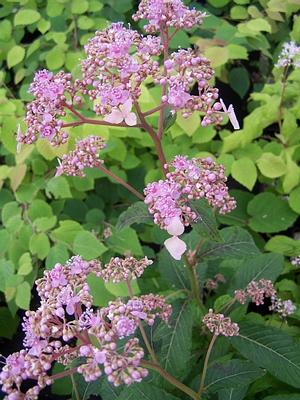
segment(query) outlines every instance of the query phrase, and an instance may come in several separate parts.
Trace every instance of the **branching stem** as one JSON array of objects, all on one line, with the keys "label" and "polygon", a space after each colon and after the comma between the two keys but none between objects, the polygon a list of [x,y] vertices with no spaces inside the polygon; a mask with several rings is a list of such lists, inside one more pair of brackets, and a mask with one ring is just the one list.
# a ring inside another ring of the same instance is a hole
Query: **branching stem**
[{"label": "branching stem", "polygon": [[207,351],[204,363],[203,371],[202,372],[201,381],[198,393],[199,397],[199,400],[201,400],[201,397],[205,388],[204,386],[205,384],[205,380],[207,372],[208,364],[211,353],[215,342],[217,338],[217,335],[213,335]]}]

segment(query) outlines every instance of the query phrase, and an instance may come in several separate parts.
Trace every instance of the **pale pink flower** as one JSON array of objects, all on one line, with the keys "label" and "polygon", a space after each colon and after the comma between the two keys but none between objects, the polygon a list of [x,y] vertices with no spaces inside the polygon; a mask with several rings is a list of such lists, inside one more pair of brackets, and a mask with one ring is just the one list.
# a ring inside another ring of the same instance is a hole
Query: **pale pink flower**
[{"label": "pale pink flower", "polygon": [[104,121],[111,123],[118,124],[119,124],[124,121],[129,126],[133,126],[137,124],[137,118],[135,113],[131,112],[132,108],[132,100],[128,99],[125,103],[120,105],[119,107],[115,107],[113,108],[111,113],[106,116],[105,115]]},{"label": "pale pink flower", "polygon": [[187,249],[187,246],[185,242],[180,239],[176,236],[173,236],[165,241],[164,244],[166,248],[172,257],[176,260],[181,260],[181,258],[184,253]]},{"label": "pale pink flower", "polygon": [[173,236],[180,236],[184,231],[184,225],[179,217],[178,216],[173,218],[172,219],[168,225],[167,225],[166,229],[169,234]]},{"label": "pale pink flower", "polygon": [[220,100],[219,100],[222,106],[224,113],[227,114],[232,125],[235,130],[239,130],[240,128],[240,127],[239,123],[235,114],[234,108],[232,104],[229,105],[228,110],[225,105],[225,104],[221,98]]}]

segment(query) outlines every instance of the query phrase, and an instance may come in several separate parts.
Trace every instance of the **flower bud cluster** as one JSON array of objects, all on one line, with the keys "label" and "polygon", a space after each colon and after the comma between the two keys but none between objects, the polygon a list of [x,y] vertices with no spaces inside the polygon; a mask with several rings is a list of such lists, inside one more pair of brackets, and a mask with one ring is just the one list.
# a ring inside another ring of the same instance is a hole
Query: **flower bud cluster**
[{"label": "flower bud cluster", "polygon": [[65,108],[66,102],[80,101],[80,97],[76,96],[76,91],[71,82],[71,74],[67,74],[62,71],[55,75],[44,69],[36,73],[33,81],[28,91],[35,96],[35,100],[28,104],[25,119],[27,126],[27,131],[23,134],[19,131],[17,137],[19,143],[31,144],[36,141],[39,133],[41,138],[45,138],[49,140],[52,145],[59,145],[65,143],[68,137],[67,133],[61,130],[63,122],[60,118],[66,116]]},{"label": "flower bud cluster", "polygon": [[141,19],[145,19],[149,21],[149,23],[143,27],[147,32],[152,33],[158,32],[167,28],[171,27],[179,29],[185,28],[186,30],[202,23],[206,14],[194,9],[190,9],[183,4],[182,0],[142,0],[139,5],[138,11],[133,15],[133,19],[137,21]]},{"label": "flower bud cluster", "polygon": [[[194,112],[200,112],[205,114],[201,125],[206,126],[210,124],[217,124],[222,122],[222,114],[220,111],[219,103],[215,103],[219,96],[218,89],[210,86],[209,82],[212,78],[215,71],[211,68],[209,60],[204,57],[199,55],[195,50],[189,49],[187,50],[181,49],[171,54],[169,59],[164,62],[164,73],[156,77],[155,84],[168,84],[168,93],[161,99],[165,102],[175,111],[179,110],[182,111],[182,115],[185,119]],[[197,85],[198,95],[191,95],[190,90]]]},{"label": "flower bud cluster", "polygon": [[278,68],[292,66],[295,68],[299,68],[300,66],[300,46],[297,46],[295,42],[291,41],[284,44],[281,52],[278,59],[276,66]]},{"label": "flower bud cluster", "polygon": [[291,260],[291,264],[295,266],[299,266],[300,264],[300,254],[299,256],[293,257]]},{"label": "flower bud cluster", "polygon": [[[224,174],[224,167],[215,163],[211,158],[200,159],[194,158],[190,160],[183,156],[176,156],[171,164],[167,165],[170,172],[166,174],[166,179],[148,184],[144,191],[145,195],[145,203],[148,205],[149,211],[154,217],[154,222],[159,225],[162,229],[166,229],[174,217],[180,217],[182,223],[186,226],[197,220],[198,216],[190,207],[189,202],[192,200],[206,199],[213,208],[218,209],[221,214],[229,212],[236,207],[236,201],[229,195],[226,183],[227,179]],[[171,171],[172,167],[175,170]]]},{"label": "flower bud cluster", "polygon": [[101,272],[101,276],[105,282],[109,282],[110,280],[114,283],[117,283],[121,281],[125,281],[129,280],[136,279],[142,275],[144,271],[148,266],[153,264],[153,261],[145,257],[142,259],[138,260],[133,257],[127,257],[124,259],[117,257],[111,258],[110,262],[106,264],[104,268]]},{"label": "flower bud cluster", "polygon": [[211,332],[218,336],[218,335],[229,336],[238,336],[239,334],[239,327],[237,323],[232,322],[230,318],[226,317],[222,314],[215,314],[211,308],[208,313],[204,316],[203,321],[203,322]]},{"label": "flower bud cluster", "polygon": [[222,274],[218,273],[218,275],[217,273],[213,279],[207,279],[205,283],[205,288],[209,290],[217,290],[218,287],[220,283],[224,283],[226,282],[225,278]]},{"label": "flower bud cluster", "polygon": [[262,279],[258,281],[251,281],[247,286],[245,290],[240,289],[235,291],[235,298],[239,303],[244,304],[249,300],[253,302],[257,305],[263,305],[266,297],[271,299],[271,305],[269,309],[276,312],[283,318],[294,313],[296,309],[296,307],[291,300],[283,300],[279,298],[273,284],[270,280]]},{"label": "flower bud cluster", "polygon": [[[150,294],[132,298],[128,301],[124,302],[118,299],[109,303],[107,307],[96,310],[92,308],[93,298],[86,282],[88,274],[93,273],[101,278],[104,270],[107,278],[109,268],[116,264],[121,272],[117,280],[127,276],[134,277],[140,276],[146,266],[150,264],[150,260],[144,259],[140,261],[131,258],[127,260],[111,259],[109,267],[102,269],[100,262],[96,261],[85,261],[79,256],[74,256],[64,265],[57,263],[53,269],[44,272],[44,276],[36,281],[38,295],[41,299],[41,304],[37,311],[27,311],[22,326],[25,335],[24,342],[24,349],[7,357],[0,376],[3,391],[7,394],[6,399],[37,399],[40,392],[46,385],[51,385],[56,376],[49,375],[54,361],[67,366],[76,359],[80,358],[84,360],[77,369],[87,382],[93,381],[105,373],[109,382],[117,386],[121,384],[128,384],[141,381],[149,372],[139,364],[144,356],[144,351],[139,345],[138,338],[132,337],[142,322],[152,327],[157,317],[167,322],[172,310],[170,306],[162,296]],[[21,385],[25,380],[30,381],[25,385]],[[25,387],[29,389],[24,394]]]},{"label": "flower bud cluster", "polygon": [[101,137],[95,136],[90,136],[86,138],[78,141],[77,141],[75,149],[67,154],[63,155],[61,160],[59,160],[59,165],[57,168],[56,176],[59,176],[63,174],[71,176],[76,176],[85,177],[84,168],[91,168],[96,167],[104,162],[99,157],[98,153],[105,147],[105,143]]},{"label": "flower bud cluster", "polygon": [[[94,110],[99,115],[108,115],[114,108],[124,104],[129,99],[134,102],[141,95],[141,83],[148,77],[157,75],[159,68],[159,63],[153,59],[153,56],[158,56],[162,51],[162,47],[159,38],[151,36],[142,37],[138,32],[126,27],[121,23],[114,23],[105,30],[96,32],[95,36],[91,38],[85,47],[85,51],[87,56],[82,62],[82,73],[83,77],[82,81],[78,82],[82,87],[83,93],[88,95],[92,101],[96,100]],[[132,52],[132,48],[135,48],[135,52]]]}]

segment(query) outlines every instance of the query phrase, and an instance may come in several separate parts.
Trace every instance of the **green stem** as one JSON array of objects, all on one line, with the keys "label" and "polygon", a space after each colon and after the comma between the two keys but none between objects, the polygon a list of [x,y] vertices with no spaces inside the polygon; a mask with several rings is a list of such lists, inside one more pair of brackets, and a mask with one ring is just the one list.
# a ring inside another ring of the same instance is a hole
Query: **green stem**
[{"label": "green stem", "polygon": [[141,365],[146,368],[151,369],[159,373],[163,378],[183,392],[192,398],[192,399],[196,400],[200,399],[197,393],[187,386],[179,381],[158,365],[147,361],[143,361],[142,360]]},{"label": "green stem", "polygon": [[76,400],[80,400],[80,397],[77,387],[74,377],[74,375],[72,374],[70,375],[74,391],[76,399]]},{"label": "green stem", "polygon": [[282,83],[282,87],[280,96],[280,100],[278,114],[278,122],[280,134],[282,133],[282,128],[283,110],[284,112],[283,107],[284,97],[286,88],[288,72],[288,66],[286,66],[284,70],[281,82]]},{"label": "green stem", "polygon": [[206,314],[207,311],[201,299],[199,285],[196,273],[195,266],[190,263],[187,256],[185,254],[183,257],[186,265],[189,276],[193,298],[196,300],[199,307],[203,314]]},{"label": "green stem", "polygon": [[200,400],[204,390],[205,381],[208,365],[209,359],[215,342],[217,338],[217,335],[213,335],[207,351],[204,363],[204,365],[202,373],[201,381],[198,393],[199,397],[199,400]]}]

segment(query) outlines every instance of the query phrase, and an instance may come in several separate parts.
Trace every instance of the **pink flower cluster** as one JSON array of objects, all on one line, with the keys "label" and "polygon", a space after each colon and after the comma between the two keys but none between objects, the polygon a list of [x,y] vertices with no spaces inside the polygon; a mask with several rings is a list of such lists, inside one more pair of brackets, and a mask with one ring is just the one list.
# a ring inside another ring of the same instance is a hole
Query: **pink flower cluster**
[{"label": "pink flower cluster", "polygon": [[291,264],[295,266],[296,266],[300,265],[300,254],[299,256],[293,257],[291,260]]},{"label": "pink flower cluster", "polygon": [[[124,26],[122,23],[114,23],[104,31],[97,31],[95,36],[85,45],[86,59],[82,61],[82,73],[83,77],[82,81],[78,82],[82,87],[83,93],[88,95],[92,101],[97,100],[93,110],[100,115],[106,115],[114,111],[118,111],[117,107],[124,104],[127,100],[136,101],[141,93],[141,84],[148,77],[153,77],[159,72],[159,63],[153,59],[153,56],[158,56],[162,51],[162,47],[159,38],[152,36],[142,37],[138,32]],[[136,52],[131,52],[133,47]]]},{"label": "pink flower cluster", "polygon": [[78,141],[77,141],[75,150],[74,150],[67,154],[63,155],[61,160],[59,160],[59,165],[57,168],[56,177],[65,174],[71,176],[76,176],[85,177],[84,168],[91,168],[96,167],[104,162],[99,157],[98,153],[105,147],[105,143],[101,137],[95,136],[90,136],[86,138]]},{"label": "pink flower cluster", "polygon": [[[183,156],[176,156],[171,164],[168,165],[169,171],[165,180],[148,184],[144,191],[145,195],[145,203],[149,206],[149,211],[154,217],[154,222],[159,225],[162,229],[166,229],[174,217],[179,217],[184,225],[187,226],[197,220],[198,216],[190,207],[189,202],[192,200],[206,199],[213,208],[218,209],[221,214],[229,212],[236,207],[236,201],[229,195],[226,183],[227,179],[224,174],[224,167],[215,163],[211,158],[199,159],[194,158],[190,160]],[[172,167],[175,170],[171,171]]]},{"label": "pink flower cluster", "polygon": [[263,305],[266,297],[271,299],[271,305],[269,309],[276,312],[283,318],[294,313],[296,309],[296,307],[291,300],[283,300],[279,298],[273,284],[270,280],[262,279],[258,281],[251,281],[247,286],[245,290],[240,289],[235,291],[235,298],[239,303],[244,304],[249,300],[253,302],[257,305]]},{"label": "pink flower cluster", "polygon": [[[22,327],[25,334],[24,343],[25,349],[13,354],[6,358],[6,362],[0,374],[0,381],[3,391],[7,394],[6,399],[37,399],[41,390],[55,380],[55,375],[50,374],[53,363],[57,362],[67,366],[74,360],[83,357],[84,361],[78,366],[77,370],[87,382],[95,380],[105,372],[108,381],[116,385],[140,382],[149,372],[139,364],[144,356],[144,351],[139,345],[138,338],[132,337],[142,322],[151,326],[157,317],[167,322],[171,312],[171,306],[167,304],[162,296],[150,294],[132,298],[128,301],[124,302],[118,299],[109,303],[107,307],[96,310],[92,308],[93,299],[86,281],[88,274],[93,273],[100,277],[103,271],[100,262],[95,260],[87,262],[78,256],[74,256],[64,265],[58,264],[51,270],[44,272],[44,276],[36,281],[37,290],[41,300],[40,307],[35,311],[27,311]],[[119,345],[119,339],[126,339],[121,349]],[[25,385],[21,384],[26,380],[31,380]],[[25,387],[29,388],[24,394]],[[139,270],[136,276],[141,275]]]},{"label": "pink flower cluster", "polygon": [[178,29],[183,29],[181,28],[189,29],[196,25],[201,24],[206,14],[194,9],[190,9],[186,6],[185,6],[181,0],[141,0],[137,13],[132,17],[136,21],[141,19],[145,19],[149,21],[149,24],[145,25],[144,27],[147,32],[152,33],[158,32],[170,27]]},{"label": "pink flower cluster", "polygon": [[230,318],[226,317],[222,314],[215,314],[211,308],[208,313],[209,314],[204,315],[203,322],[211,332],[218,336],[218,335],[229,336],[238,336],[239,334],[239,327],[237,323],[232,322]]},{"label": "pink flower cluster", "polygon": [[213,279],[207,279],[205,283],[205,288],[209,290],[216,290],[218,287],[220,283],[224,283],[226,282],[225,278],[222,274],[218,273],[218,275],[217,273]]},{"label": "pink flower cluster", "polygon": [[101,271],[101,275],[104,281],[107,282],[111,280],[113,283],[117,283],[121,281],[125,281],[129,280],[136,279],[142,275],[145,269],[154,263],[146,257],[142,259],[138,260],[133,257],[127,257],[124,259],[116,257],[110,260],[105,266],[103,270]]},{"label": "pink flower cluster", "polygon": [[276,66],[278,68],[293,66],[295,68],[299,68],[300,66],[300,46],[296,45],[295,41],[291,41],[284,44],[281,52],[278,59]]},{"label": "pink flower cluster", "polygon": [[71,74],[60,72],[56,75],[46,70],[41,70],[36,73],[33,81],[30,87],[29,92],[35,96],[35,100],[28,104],[25,119],[27,126],[27,130],[23,135],[19,130],[17,139],[19,143],[31,144],[37,140],[37,135],[40,134],[41,138],[45,138],[49,140],[52,145],[59,145],[66,142],[68,137],[67,133],[61,129],[64,122],[60,118],[66,116],[65,107],[67,102],[71,101],[80,102],[80,97],[76,96],[76,91],[71,82]]}]

